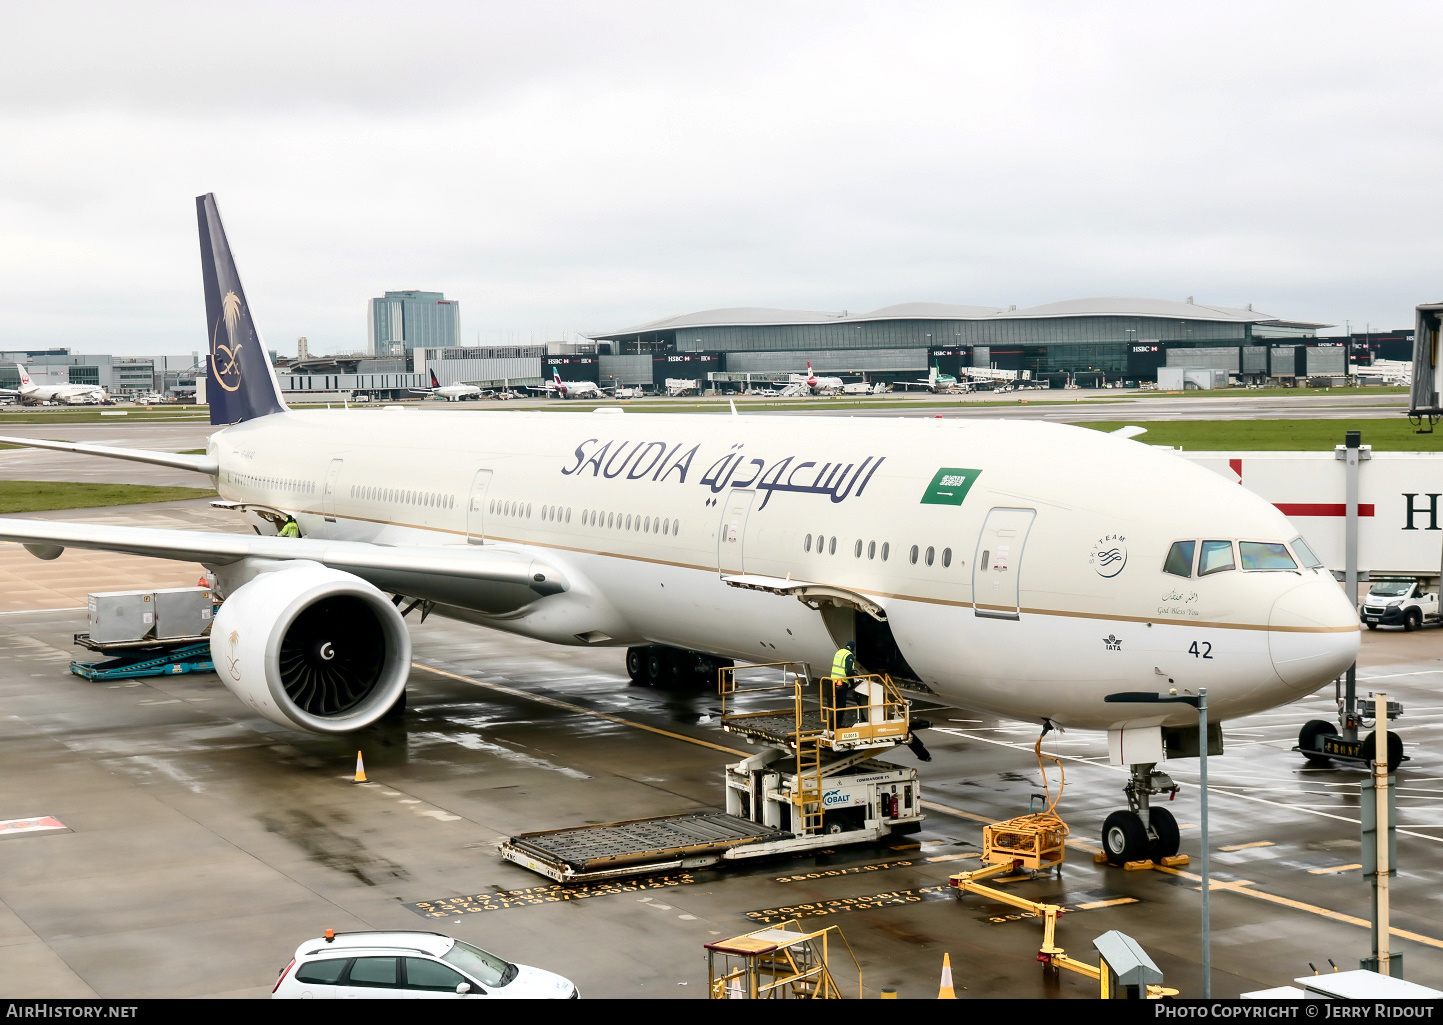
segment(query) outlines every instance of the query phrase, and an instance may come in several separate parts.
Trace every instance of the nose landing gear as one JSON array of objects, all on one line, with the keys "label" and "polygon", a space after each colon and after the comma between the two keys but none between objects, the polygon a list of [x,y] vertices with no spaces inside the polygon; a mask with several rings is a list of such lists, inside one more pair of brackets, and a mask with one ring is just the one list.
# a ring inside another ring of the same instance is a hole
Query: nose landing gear
[{"label": "nose landing gear", "polygon": [[1180,788],[1166,773],[1155,769],[1155,763],[1131,764],[1131,777],[1125,788],[1129,810],[1114,812],[1105,820],[1102,831],[1102,844],[1107,859],[1111,864],[1120,866],[1132,861],[1157,860],[1177,855],[1180,843],[1179,828],[1175,818],[1166,808],[1150,806],[1150,798],[1165,793],[1171,798]]}]

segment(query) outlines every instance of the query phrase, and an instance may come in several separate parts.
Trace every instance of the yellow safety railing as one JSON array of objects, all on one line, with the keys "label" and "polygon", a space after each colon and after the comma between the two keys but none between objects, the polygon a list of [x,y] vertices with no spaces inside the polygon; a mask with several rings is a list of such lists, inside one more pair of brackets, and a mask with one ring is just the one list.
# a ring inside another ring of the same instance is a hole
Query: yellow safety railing
[{"label": "yellow safety railing", "polygon": [[819,682],[819,700],[824,729],[833,745],[865,740],[905,739],[910,731],[910,704],[887,674],[859,674],[845,677],[823,677]]},{"label": "yellow safety railing", "polygon": [[[809,668],[804,664],[788,661],[770,663],[734,665],[720,668],[718,672],[718,692],[722,700],[722,713],[726,714],[727,698],[732,695],[794,689],[799,680],[810,680]],[[757,686],[739,686],[738,673],[743,671],[776,669],[780,677],[777,683]]]},{"label": "yellow safety railing", "polygon": [[798,919],[794,919],[730,939],[707,944],[709,980],[708,994],[711,999],[837,999],[842,997],[831,962],[833,932],[851,960],[857,979],[857,997],[863,997],[862,971],[855,954],[839,928],[835,925],[811,932],[803,931]]}]

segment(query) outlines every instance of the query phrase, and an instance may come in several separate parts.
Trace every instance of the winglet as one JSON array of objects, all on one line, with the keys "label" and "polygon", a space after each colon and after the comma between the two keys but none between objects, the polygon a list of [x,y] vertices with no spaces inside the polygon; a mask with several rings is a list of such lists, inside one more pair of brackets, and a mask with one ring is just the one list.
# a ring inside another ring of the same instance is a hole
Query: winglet
[{"label": "winglet", "polygon": [[729,399],[729,403],[732,416],[739,416],[739,414],[736,406],[734,400]]},{"label": "winglet", "polygon": [[286,410],[271,365],[252,318],[212,193],[196,198],[207,322],[208,363],[206,393],[213,425],[231,424]]}]

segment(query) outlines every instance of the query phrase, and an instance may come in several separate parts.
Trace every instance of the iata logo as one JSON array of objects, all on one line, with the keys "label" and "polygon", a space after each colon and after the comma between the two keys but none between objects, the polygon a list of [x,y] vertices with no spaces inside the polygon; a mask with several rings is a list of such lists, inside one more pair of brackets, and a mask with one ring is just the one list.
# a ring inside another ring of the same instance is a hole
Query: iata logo
[{"label": "iata logo", "polygon": [[1125,545],[1125,537],[1119,534],[1111,534],[1098,539],[1092,547],[1088,562],[1101,577],[1110,578],[1117,576],[1124,569],[1127,559],[1127,549]]},{"label": "iata logo", "polygon": [[1107,651],[1120,651],[1121,647],[1122,641],[1111,634],[1102,640]]},{"label": "iata logo", "polygon": [[228,291],[223,299],[223,320],[228,344],[222,344],[219,338],[221,323],[215,325],[212,348],[212,365],[217,382],[224,390],[234,392],[240,386],[242,374],[238,360],[241,344],[236,337],[241,315],[241,300],[234,291]]}]

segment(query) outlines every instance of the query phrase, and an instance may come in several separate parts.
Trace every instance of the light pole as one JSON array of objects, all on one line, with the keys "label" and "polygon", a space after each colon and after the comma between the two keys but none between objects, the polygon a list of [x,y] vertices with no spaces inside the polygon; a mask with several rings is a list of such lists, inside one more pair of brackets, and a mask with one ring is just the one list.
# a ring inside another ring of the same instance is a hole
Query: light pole
[{"label": "light pole", "polygon": [[1105,695],[1104,702],[1125,703],[1185,703],[1197,708],[1199,717],[1200,799],[1200,853],[1202,885],[1201,916],[1201,934],[1203,989],[1203,999],[1211,999],[1209,839],[1208,834],[1208,783],[1207,768],[1208,746],[1208,729],[1206,688],[1199,688],[1197,696],[1177,694],[1175,689],[1166,695],[1153,692],[1125,692]]}]

